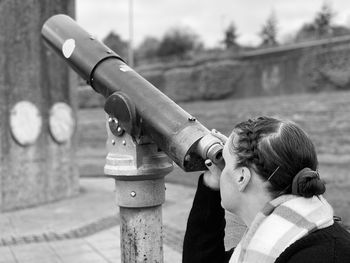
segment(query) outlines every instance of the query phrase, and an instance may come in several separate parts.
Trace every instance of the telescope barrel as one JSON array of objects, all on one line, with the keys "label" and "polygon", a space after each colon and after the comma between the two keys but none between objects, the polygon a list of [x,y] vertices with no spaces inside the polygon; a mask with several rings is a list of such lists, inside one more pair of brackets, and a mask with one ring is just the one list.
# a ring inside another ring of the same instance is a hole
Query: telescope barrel
[{"label": "telescope barrel", "polygon": [[[55,15],[46,21],[42,29],[42,35],[46,43],[50,46],[84,79],[99,93],[106,98],[116,92],[121,92],[127,95],[133,103],[139,116],[142,129],[173,161],[186,171],[196,171],[205,169],[204,159],[210,158],[214,163],[222,163],[221,156],[222,146],[219,140],[210,134],[209,130],[169,98],[127,65],[119,55],[97,40],[83,29],[72,19],[65,15]],[[205,143],[197,143],[205,136]]]}]

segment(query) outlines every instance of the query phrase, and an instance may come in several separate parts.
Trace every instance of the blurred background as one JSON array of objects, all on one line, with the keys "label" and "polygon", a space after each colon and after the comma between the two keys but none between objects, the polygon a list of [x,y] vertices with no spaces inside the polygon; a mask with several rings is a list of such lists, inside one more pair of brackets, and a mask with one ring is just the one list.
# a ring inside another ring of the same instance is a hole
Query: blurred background
[{"label": "blurred background", "polygon": [[[43,254],[48,255],[46,262],[89,262],[78,257],[85,254],[83,247],[88,246],[89,257],[103,257],[90,262],[111,262],[119,255],[115,247],[111,251],[97,246],[104,240],[117,239],[115,227],[119,225],[114,199],[114,182],[102,176],[106,153],[106,118],[103,108],[105,100],[81,79],[59,58],[43,45],[40,33],[43,23],[52,15],[62,13],[72,16],[85,29],[116,52],[139,73],[210,129],[215,128],[228,136],[236,123],[252,117],[266,115],[293,120],[306,130],[315,144],[318,153],[320,174],[327,184],[326,196],[346,227],[350,227],[350,135],[350,2],[343,0],[323,1],[319,0],[291,1],[269,0],[223,1],[113,0],[18,1],[0,0],[0,93],[0,262],[36,262]],[[175,166],[174,172],[166,176],[168,200],[165,205],[164,222],[168,255],[179,258],[187,215],[190,208],[199,173],[185,173]],[[227,238],[237,241],[244,227],[238,219],[229,216]],[[62,255],[69,245],[82,248],[72,256]],[[69,244],[60,246],[57,240],[70,240]],[[49,245],[44,248],[40,247],[46,241]],[[106,232],[113,228],[113,236]]]},{"label": "blurred background", "polygon": [[[152,4],[135,0],[125,1],[104,1],[99,8],[105,11],[102,17],[94,9],[93,1],[77,1],[77,21],[128,61],[135,66],[137,71],[158,88],[195,116],[209,128],[215,128],[229,135],[234,124],[253,116],[270,115],[291,119],[298,123],[309,133],[316,145],[322,169],[330,169],[329,164],[334,164],[333,173],[325,176],[342,181],[341,185],[348,185],[345,175],[338,175],[338,169],[347,164],[350,159],[350,147],[348,134],[350,125],[347,119],[350,115],[348,106],[350,83],[350,3],[343,1],[282,1],[223,1],[218,5],[211,1],[205,1],[199,6],[193,1],[187,1],[181,4],[168,1],[152,1]],[[79,89],[80,114],[102,112],[98,109],[103,105],[104,99],[83,84]],[[82,146],[94,140],[94,153],[98,145],[103,145],[103,139],[99,140],[86,132],[80,138]],[[91,167],[83,170],[94,171]],[[347,195],[344,202],[350,201]],[[101,22],[96,24],[94,18]],[[84,153],[89,151],[82,147]],[[82,121],[88,118],[84,115]]]},{"label": "blurred background", "polygon": [[[189,51],[195,52],[220,50],[225,49],[247,50],[269,46],[291,44],[311,40],[344,35],[348,34],[350,23],[349,2],[340,0],[330,1],[312,0],[307,2],[299,0],[293,2],[270,0],[262,2],[252,0],[246,1],[221,1],[220,5],[211,1],[203,1],[200,6],[193,0],[181,2],[162,1],[152,0],[145,2],[135,0],[123,1],[104,0],[99,3],[98,10],[93,0],[76,0],[77,11],[76,13],[77,21],[101,40],[119,43],[118,49],[126,58],[127,54],[126,49],[131,43],[137,59],[147,58],[157,58],[172,55],[177,50],[166,50],[167,43],[176,39],[183,41],[182,45],[188,44],[182,52]],[[181,49],[176,52],[181,54]]]}]

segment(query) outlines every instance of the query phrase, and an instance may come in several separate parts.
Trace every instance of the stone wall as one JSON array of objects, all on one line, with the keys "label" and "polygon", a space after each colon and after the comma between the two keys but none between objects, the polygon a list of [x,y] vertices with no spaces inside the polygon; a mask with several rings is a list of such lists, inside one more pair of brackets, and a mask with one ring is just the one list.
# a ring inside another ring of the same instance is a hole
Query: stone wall
[{"label": "stone wall", "polygon": [[350,89],[350,35],[331,39],[321,40],[291,45],[245,52],[235,56],[225,53],[226,57],[197,60],[163,64],[159,63],[155,65],[141,65],[136,70],[163,92],[176,101],[181,101],[215,99],[231,97],[244,97],[312,92],[324,90],[339,90]]},{"label": "stone wall", "polygon": [[[161,62],[139,65],[135,70],[172,99],[178,102],[183,101],[208,100],[221,99],[231,97],[235,98],[315,92],[328,90],[350,90],[350,36],[344,36],[335,38],[308,42],[272,48],[262,49],[237,54],[226,51],[218,52],[214,55],[201,56],[191,60],[168,62]],[[97,95],[91,94],[90,88],[80,88],[79,99],[81,108],[95,107],[103,105],[103,100]]]},{"label": "stone wall", "polygon": [[245,73],[244,80],[240,87],[238,96],[248,96],[256,94],[261,95],[291,94],[330,90],[341,90],[350,89],[350,36],[331,39],[315,41],[288,46],[257,51],[244,54],[240,57],[241,61],[246,62],[244,71]]},{"label": "stone wall", "polygon": [[40,33],[42,25],[51,16],[58,13],[66,13],[74,16],[74,0],[53,0],[33,1],[10,0],[0,2],[0,70],[0,172],[0,212],[37,205],[72,196],[78,193],[79,187],[79,176],[74,154],[77,135],[72,133],[76,117],[77,99],[70,87],[77,87],[77,79],[68,69],[64,62],[44,46]]}]

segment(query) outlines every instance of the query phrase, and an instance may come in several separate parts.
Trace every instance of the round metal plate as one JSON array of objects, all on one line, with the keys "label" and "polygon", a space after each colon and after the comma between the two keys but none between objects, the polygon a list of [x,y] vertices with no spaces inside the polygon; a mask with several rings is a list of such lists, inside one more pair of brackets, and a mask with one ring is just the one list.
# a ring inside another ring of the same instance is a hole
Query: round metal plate
[{"label": "round metal plate", "polygon": [[18,143],[23,146],[34,144],[38,137],[40,133],[42,125],[42,118],[38,109],[34,104],[28,101],[21,101],[16,104],[11,110],[10,115],[10,127],[12,135],[16,141]]},{"label": "round metal plate", "polygon": [[54,104],[51,109],[50,112],[49,124],[50,132],[54,140],[59,143],[64,143],[68,141],[71,137],[74,131],[75,125],[75,121],[73,117],[73,113],[71,107],[65,103],[61,102]]}]

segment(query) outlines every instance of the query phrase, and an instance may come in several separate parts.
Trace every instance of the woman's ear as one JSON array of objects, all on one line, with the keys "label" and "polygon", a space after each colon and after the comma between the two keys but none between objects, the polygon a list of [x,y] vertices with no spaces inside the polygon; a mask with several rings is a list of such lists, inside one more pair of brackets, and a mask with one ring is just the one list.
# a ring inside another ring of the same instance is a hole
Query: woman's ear
[{"label": "woman's ear", "polygon": [[246,167],[241,167],[239,177],[237,182],[239,191],[242,192],[245,190],[251,179],[251,174],[250,170]]}]

